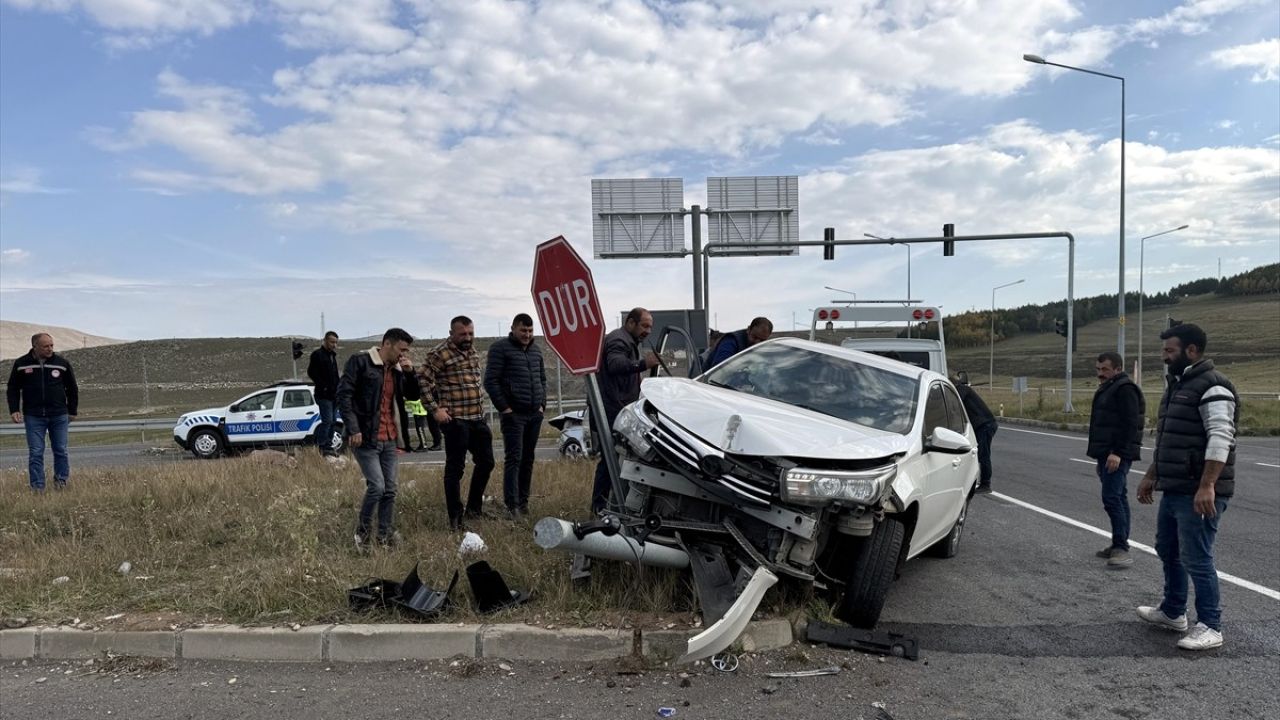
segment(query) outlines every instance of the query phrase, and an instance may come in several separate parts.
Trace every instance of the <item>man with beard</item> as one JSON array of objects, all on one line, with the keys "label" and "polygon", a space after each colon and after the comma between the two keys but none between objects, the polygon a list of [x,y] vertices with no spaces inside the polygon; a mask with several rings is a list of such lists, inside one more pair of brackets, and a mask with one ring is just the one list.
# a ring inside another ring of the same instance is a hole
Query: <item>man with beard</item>
[{"label": "man with beard", "polygon": [[[484,418],[482,391],[482,375],[478,353],[474,349],[474,326],[472,320],[464,315],[451,319],[449,338],[428,353],[418,375],[423,403],[440,424],[444,437],[446,458],[443,476],[449,525],[452,530],[465,530],[464,517],[471,519],[484,517],[483,504],[484,491],[495,464],[492,445],[492,433]],[[462,503],[460,485],[469,452],[474,466],[466,504]]]},{"label": "man with beard", "polygon": [[543,420],[547,395],[545,366],[540,348],[534,341],[533,321],[530,315],[521,312],[514,317],[509,336],[494,343],[489,350],[485,372],[484,385],[494,406],[499,412],[504,445],[504,463],[503,486],[507,517],[512,519],[527,516],[536,446]]},{"label": "man with beard", "polygon": [[[609,433],[623,407],[639,399],[641,374],[656,366],[659,361],[657,355],[650,350],[641,358],[639,344],[652,332],[653,316],[644,308],[636,307],[629,312],[622,326],[605,336],[598,373],[600,392],[606,415],[604,426],[596,429]],[[598,513],[605,508],[612,485],[603,456],[597,465],[593,486],[591,508],[593,513]]]},{"label": "man with beard", "polygon": [[1123,370],[1124,364],[1120,354],[1108,351],[1098,355],[1095,366],[1099,385],[1092,402],[1086,455],[1097,461],[1096,471],[1100,479],[1102,501],[1110,522],[1112,536],[1111,545],[1095,554],[1106,559],[1109,568],[1120,569],[1133,565],[1129,550],[1130,512],[1127,493],[1127,476],[1132,462],[1140,460],[1141,441],[1145,420],[1145,401],[1141,391]]},{"label": "man with beard", "polygon": [[336,455],[332,447],[335,420],[337,387],[340,377],[337,364],[338,334],[333,331],[327,331],[324,336],[321,346],[312,352],[309,359],[307,374],[314,384],[314,395],[319,409],[320,421],[315,436],[319,450],[322,456]]},{"label": "man with beard", "polygon": [[1166,388],[1160,404],[1154,458],[1136,490],[1139,503],[1152,504],[1154,489],[1163,492],[1158,509],[1155,547],[1164,567],[1164,593],[1161,605],[1137,607],[1139,618],[1158,627],[1182,632],[1187,630],[1188,575],[1195,590],[1196,625],[1176,643],[1183,650],[1207,650],[1223,645],[1218,578],[1214,563],[1213,545],[1221,518],[1234,491],[1235,434],[1239,416],[1239,397],[1232,383],[1205,356],[1207,334],[1195,324],[1183,323],[1162,332],[1162,358],[1167,367]]}]

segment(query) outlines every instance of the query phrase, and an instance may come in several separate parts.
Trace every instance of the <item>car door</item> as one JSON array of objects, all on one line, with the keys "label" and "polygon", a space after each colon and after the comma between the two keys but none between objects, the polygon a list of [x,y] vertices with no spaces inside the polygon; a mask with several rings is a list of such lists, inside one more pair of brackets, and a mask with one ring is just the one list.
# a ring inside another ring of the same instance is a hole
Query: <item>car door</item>
[{"label": "car door", "polygon": [[932,382],[929,387],[924,405],[921,439],[922,449],[914,475],[919,476],[919,488],[921,492],[920,508],[916,527],[911,543],[911,552],[917,552],[925,548],[948,531],[955,518],[951,494],[954,490],[956,473],[955,459],[961,456],[928,450],[928,445],[935,428],[948,426],[950,421],[942,382]]},{"label": "car door", "polygon": [[319,417],[319,410],[310,388],[301,387],[282,389],[280,406],[275,418],[277,437],[279,442],[295,443],[303,441],[311,432]]},{"label": "car door", "polygon": [[245,397],[229,406],[224,425],[228,440],[233,444],[251,444],[277,442],[277,434],[274,417],[280,392],[277,388],[258,392]]},{"label": "car door", "polygon": [[969,488],[973,486],[973,480],[978,477],[978,442],[969,426],[969,415],[964,413],[964,405],[954,388],[943,383],[942,394],[947,406],[947,427],[969,439],[970,450],[963,455],[951,455],[952,476],[951,483],[946,492],[946,503],[950,507],[948,529],[960,515],[960,507],[964,505],[965,498],[969,496]]}]

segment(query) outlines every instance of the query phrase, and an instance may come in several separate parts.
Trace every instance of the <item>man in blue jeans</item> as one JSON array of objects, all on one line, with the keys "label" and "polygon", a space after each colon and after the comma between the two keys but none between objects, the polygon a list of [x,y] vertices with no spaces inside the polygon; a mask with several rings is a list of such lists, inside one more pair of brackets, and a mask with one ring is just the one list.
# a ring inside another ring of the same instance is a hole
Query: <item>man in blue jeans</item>
[{"label": "man in blue jeans", "polygon": [[413,338],[401,328],[390,328],[384,335],[380,345],[352,356],[347,362],[337,390],[337,403],[350,434],[350,445],[366,482],[366,489],[358,515],[354,538],[356,551],[368,549],[375,511],[377,516],[377,540],[380,546],[389,547],[399,543],[399,534],[394,531],[394,509],[397,490],[398,455],[396,420],[406,399],[417,400],[420,396],[411,361],[407,354]]},{"label": "man in blue jeans", "polygon": [[318,448],[323,456],[335,455],[333,448],[333,435],[335,427],[336,396],[339,374],[337,362],[338,336],[336,332],[327,331],[320,346],[310,354],[307,373],[314,385],[314,394],[319,410],[320,420],[315,436]]},{"label": "man in blue jeans", "polygon": [[54,482],[57,489],[65,488],[70,476],[68,445],[69,422],[78,414],[78,389],[71,365],[65,358],[55,353],[53,338],[47,333],[37,333],[31,337],[32,351],[14,361],[7,385],[7,398],[11,420],[25,425],[29,456],[29,483],[32,491],[41,492],[45,489],[44,453],[46,433],[52,446],[54,458]]},{"label": "man in blue jeans", "polygon": [[1142,620],[1167,630],[1187,631],[1188,576],[1195,590],[1196,625],[1176,643],[1179,648],[1194,651],[1220,647],[1223,643],[1218,579],[1214,563],[1213,546],[1221,518],[1234,491],[1235,434],[1238,421],[1239,397],[1233,385],[1204,355],[1207,339],[1203,329],[1188,323],[1174,326],[1162,333],[1162,358],[1168,369],[1167,386],[1160,405],[1155,455],[1137,490],[1139,503],[1151,504],[1154,490],[1163,492],[1158,510],[1155,548],[1165,570],[1163,600],[1159,606],[1139,606],[1136,611]]},{"label": "man in blue jeans", "polygon": [[1123,569],[1133,564],[1129,551],[1130,511],[1127,494],[1127,476],[1132,462],[1140,460],[1141,441],[1145,420],[1145,400],[1141,391],[1123,370],[1123,360],[1117,352],[1104,352],[1098,356],[1095,365],[1099,386],[1093,399],[1089,427],[1087,455],[1096,460],[1104,509],[1110,520],[1112,538],[1108,547],[1095,553],[1098,557],[1107,559],[1107,567],[1114,569]]}]

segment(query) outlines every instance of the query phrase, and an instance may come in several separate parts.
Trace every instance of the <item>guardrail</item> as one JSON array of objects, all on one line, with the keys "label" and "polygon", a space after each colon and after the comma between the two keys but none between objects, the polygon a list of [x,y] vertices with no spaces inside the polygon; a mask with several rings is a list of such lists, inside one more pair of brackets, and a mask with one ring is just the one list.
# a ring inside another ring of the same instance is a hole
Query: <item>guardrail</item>
[{"label": "guardrail", "polygon": [[[77,420],[69,423],[69,432],[128,432],[133,431],[142,432],[148,430],[170,430],[176,425],[177,419],[161,418],[142,418],[140,419],[112,420]],[[0,426],[0,435],[25,435],[25,429],[23,424],[10,424]]]}]

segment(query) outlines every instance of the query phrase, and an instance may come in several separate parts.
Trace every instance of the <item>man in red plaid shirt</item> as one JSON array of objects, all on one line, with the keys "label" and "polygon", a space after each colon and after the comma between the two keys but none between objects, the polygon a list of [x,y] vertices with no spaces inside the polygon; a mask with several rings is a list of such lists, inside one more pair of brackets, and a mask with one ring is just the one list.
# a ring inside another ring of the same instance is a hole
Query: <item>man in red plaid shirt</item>
[{"label": "man in red plaid shirt", "polygon": [[[423,404],[440,425],[444,436],[446,459],[444,473],[446,504],[451,529],[464,530],[463,518],[484,518],[483,503],[484,491],[495,464],[492,443],[492,433],[484,418],[482,391],[483,375],[478,354],[474,349],[474,326],[472,320],[464,315],[451,319],[449,339],[429,351],[418,373]],[[474,464],[466,505],[462,504],[460,487],[468,451]]]}]

